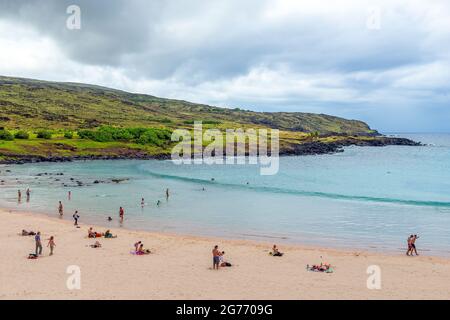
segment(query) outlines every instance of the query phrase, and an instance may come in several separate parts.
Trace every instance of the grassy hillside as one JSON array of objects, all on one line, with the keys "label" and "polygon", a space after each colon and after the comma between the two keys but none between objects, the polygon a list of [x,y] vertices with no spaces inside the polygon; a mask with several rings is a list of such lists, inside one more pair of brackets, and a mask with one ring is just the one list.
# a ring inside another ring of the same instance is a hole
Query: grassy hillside
[{"label": "grassy hillside", "polygon": [[320,114],[279,112],[275,113],[263,113],[233,109],[222,108],[176,100],[160,98],[148,95],[130,93],[97,86],[71,83],[59,83],[17,78],[0,77],[0,126],[12,129],[25,128],[64,128],[68,129],[91,128],[97,127],[103,124],[128,127],[133,126],[162,126],[171,128],[180,127],[189,127],[193,120],[200,120],[213,126],[221,128],[240,127],[269,127],[287,131],[310,132],[319,132],[323,134],[334,134],[365,135],[374,133],[367,124],[360,121],[346,119]]},{"label": "grassy hillside", "polygon": [[56,160],[70,158],[133,158],[168,157],[174,143],[170,141],[171,132],[177,128],[191,129],[194,121],[203,121],[203,128],[217,128],[221,129],[234,128],[280,128],[280,153],[285,154],[313,154],[335,152],[342,146],[354,144],[359,145],[414,144],[410,141],[381,137],[364,122],[344,119],[327,115],[304,113],[263,113],[234,109],[228,109],[140,94],[134,94],[97,86],[71,83],[60,83],[8,77],[0,77],[0,162]]}]

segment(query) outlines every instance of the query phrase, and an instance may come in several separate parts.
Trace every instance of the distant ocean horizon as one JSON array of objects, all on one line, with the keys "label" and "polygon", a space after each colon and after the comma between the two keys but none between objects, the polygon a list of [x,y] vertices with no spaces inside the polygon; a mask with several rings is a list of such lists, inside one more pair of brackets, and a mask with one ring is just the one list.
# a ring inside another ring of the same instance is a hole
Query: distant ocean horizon
[{"label": "distant ocean horizon", "polygon": [[[0,188],[0,207],[47,214],[57,217],[58,201],[63,201],[65,208],[64,219],[70,219],[75,209],[80,212],[82,224],[95,224],[118,227],[118,208],[125,207],[125,228],[192,235],[271,241],[275,243],[290,243],[348,249],[378,251],[399,253],[405,251],[407,237],[411,234],[418,234],[417,248],[425,254],[450,256],[450,150],[450,133],[397,133],[387,132],[383,134],[403,137],[422,142],[425,146],[347,147],[343,153],[327,155],[280,157],[280,172],[273,176],[261,176],[257,165],[176,165],[169,161],[147,160],[81,161],[66,163],[48,163],[0,166],[0,178],[6,182]],[[32,191],[30,202],[26,202],[25,190],[28,186]],[[17,204],[17,191],[20,187],[23,194],[22,203]],[[170,197],[166,202],[165,189],[169,188]],[[110,179],[126,179],[118,184]],[[73,198],[68,201],[67,194],[70,189]],[[107,222],[108,215],[114,218],[112,222]],[[142,196],[146,204],[141,208]],[[84,186],[77,186],[79,180]]]}]

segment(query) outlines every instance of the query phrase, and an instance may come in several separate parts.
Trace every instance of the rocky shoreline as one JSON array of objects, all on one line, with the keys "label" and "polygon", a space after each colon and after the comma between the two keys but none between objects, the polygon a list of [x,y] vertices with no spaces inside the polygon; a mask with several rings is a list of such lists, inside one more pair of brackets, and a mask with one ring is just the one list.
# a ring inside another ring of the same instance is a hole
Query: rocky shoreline
[{"label": "rocky shoreline", "polygon": [[[390,137],[381,136],[376,139],[367,139],[367,140],[350,137],[334,142],[326,142],[314,141],[290,145],[290,148],[284,148],[279,151],[280,156],[294,156],[311,155],[330,154],[342,152],[344,147],[355,145],[356,146],[367,146],[380,147],[392,145],[403,146],[421,146],[422,144],[406,138]],[[161,154],[151,155],[140,152],[127,152],[115,155],[88,155],[80,156],[76,155],[72,156],[48,156],[30,155],[8,154],[6,159],[0,160],[0,164],[20,164],[46,162],[67,162],[93,160],[129,160],[133,159],[142,160],[167,160],[172,157],[169,153]]]}]

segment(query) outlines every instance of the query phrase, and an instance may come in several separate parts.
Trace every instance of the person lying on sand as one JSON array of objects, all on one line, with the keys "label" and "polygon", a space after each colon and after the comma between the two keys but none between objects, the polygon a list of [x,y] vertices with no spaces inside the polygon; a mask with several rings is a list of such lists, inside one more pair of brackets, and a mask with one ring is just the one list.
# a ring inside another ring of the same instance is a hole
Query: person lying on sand
[{"label": "person lying on sand", "polygon": [[114,236],[110,231],[111,230],[107,230],[104,234],[104,237],[107,238],[117,238],[117,235]]},{"label": "person lying on sand", "polygon": [[137,251],[136,252],[137,255],[144,255],[149,254],[152,252],[148,249],[144,249],[143,244],[141,243]]},{"label": "person lying on sand", "polygon": [[30,231],[22,230],[22,231],[21,235],[24,236],[32,236],[36,235],[36,233],[32,231]]},{"label": "person lying on sand", "polygon": [[276,245],[273,245],[272,252],[269,253],[270,255],[275,256],[279,256],[279,257],[283,256],[283,252],[282,254],[278,249]]},{"label": "person lying on sand", "polygon": [[91,228],[88,229],[88,238],[96,238],[101,237],[104,235],[93,230],[92,226]]},{"label": "person lying on sand", "polygon": [[101,248],[102,246],[100,242],[98,241],[97,241],[93,244],[89,246],[92,248]]},{"label": "person lying on sand", "polygon": [[310,268],[308,264],[307,266],[307,270],[311,271],[320,272],[332,273],[333,271],[331,264],[326,263],[322,263],[319,265],[314,265],[311,267]]}]

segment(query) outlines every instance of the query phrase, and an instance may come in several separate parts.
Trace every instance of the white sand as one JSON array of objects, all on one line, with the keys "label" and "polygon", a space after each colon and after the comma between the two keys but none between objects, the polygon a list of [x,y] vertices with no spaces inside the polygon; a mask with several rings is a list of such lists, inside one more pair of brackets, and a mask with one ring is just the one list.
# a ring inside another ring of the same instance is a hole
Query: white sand
[{"label": "white sand", "polygon": [[[78,230],[69,222],[29,213],[10,213],[0,209],[0,245],[2,256],[0,263],[0,299],[450,299],[450,259],[420,256],[415,257],[384,255],[374,253],[343,251],[329,249],[281,246],[286,255],[280,258],[268,255],[271,244],[159,234],[121,229],[111,230],[120,236],[116,239],[99,239],[104,247],[95,249],[89,247],[95,240],[86,238],[89,225],[82,225]],[[34,237],[22,237],[17,234],[23,229],[41,231],[43,240],[54,234],[57,247],[53,256],[48,256],[49,251],[44,240],[44,255],[37,260],[27,260],[28,253],[34,252]],[[211,270],[212,259],[211,250],[216,243],[226,252],[226,256],[234,267]],[[81,290],[69,290],[65,284],[69,276],[65,271],[70,264],[81,267]],[[381,290],[367,288],[367,268],[371,265],[378,265],[381,269]],[[333,275],[306,271],[306,264],[321,263],[320,257],[336,266]],[[155,252],[147,256],[136,256],[129,254],[138,239]],[[105,228],[93,227],[98,231],[104,232]]]}]

